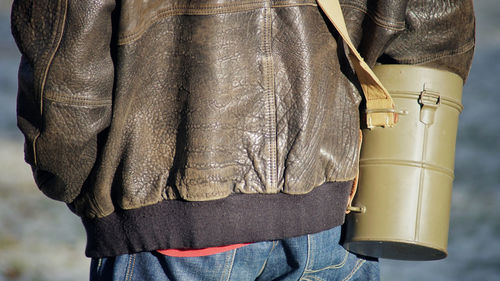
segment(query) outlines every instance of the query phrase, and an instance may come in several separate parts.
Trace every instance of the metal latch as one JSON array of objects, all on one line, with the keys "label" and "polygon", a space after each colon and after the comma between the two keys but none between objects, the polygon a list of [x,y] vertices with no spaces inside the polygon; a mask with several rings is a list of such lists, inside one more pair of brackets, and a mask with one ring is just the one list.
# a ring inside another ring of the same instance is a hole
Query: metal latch
[{"label": "metal latch", "polygon": [[440,106],[441,100],[441,96],[436,92],[424,89],[420,94],[419,99],[418,97],[418,102],[421,106],[420,115],[420,121],[426,125],[431,125],[434,123],[435,113],[436,109]]}]

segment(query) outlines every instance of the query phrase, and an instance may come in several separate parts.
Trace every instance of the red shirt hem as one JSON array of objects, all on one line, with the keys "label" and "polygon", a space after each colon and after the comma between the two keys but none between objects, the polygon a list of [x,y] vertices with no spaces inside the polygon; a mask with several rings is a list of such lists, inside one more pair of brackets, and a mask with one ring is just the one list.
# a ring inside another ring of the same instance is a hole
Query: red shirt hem
[{"label": "red shirt hem", "polygon": [[198,249],[172,249],[156,250],[161,254],[168,256],[175,257],[195,257],[206,256],[220,253],[243,247],[252,243],[243,243],[241,244],[234,244],[223,246],[213,247]]}]

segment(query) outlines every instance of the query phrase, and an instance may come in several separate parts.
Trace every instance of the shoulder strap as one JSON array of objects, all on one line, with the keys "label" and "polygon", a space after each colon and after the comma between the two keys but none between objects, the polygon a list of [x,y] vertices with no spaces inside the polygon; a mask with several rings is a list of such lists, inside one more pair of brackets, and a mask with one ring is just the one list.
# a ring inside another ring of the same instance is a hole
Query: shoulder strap
[{"label": "shoulder strap", "polygon": [[393,127],[397,121],[397,115],[394,110],[394,104],[391,96],[358,52],[349,37],[340,5],[338,0],[316,0],[319,6],[331,22],[347,45],[350,52],[349,56],[353,64],[359,81],[363,90],[366,101],[366,120],[368,128],[379,127]]}]

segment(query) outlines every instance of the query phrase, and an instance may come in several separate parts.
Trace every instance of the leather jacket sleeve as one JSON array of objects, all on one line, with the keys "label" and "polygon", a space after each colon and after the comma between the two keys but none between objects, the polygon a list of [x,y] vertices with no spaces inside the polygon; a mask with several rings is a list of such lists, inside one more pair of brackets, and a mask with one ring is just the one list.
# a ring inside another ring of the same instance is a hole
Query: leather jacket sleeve
[{"label": "leather jacket sleeve", "polygon": [[[112,37],[112,12],[114,8],[114,1],[47,0],[15,0],[12,7],[11,22],[12,32],[22,55],[19,71],[18,109],[18,125],[25,136],[25,160],[31,165],[39,188],[49,197],[70,203],[80,192],[81,186],[90,173],[95,161],[100,134],[109,126],[111,115],[111,106],[114,72],[110,49]],[[55,167],[66,167],[62,171]]]},{"label": "leather jacket sleeve", "polygon": [[475,21],[472,0],[383,0],[340,0],[347,26],[350,32],[351,38],[368,64],[372,67],[376,63],[417,64],[450,71],[458,74],[465,80],[468,74],[471,64],[475,41]]}]

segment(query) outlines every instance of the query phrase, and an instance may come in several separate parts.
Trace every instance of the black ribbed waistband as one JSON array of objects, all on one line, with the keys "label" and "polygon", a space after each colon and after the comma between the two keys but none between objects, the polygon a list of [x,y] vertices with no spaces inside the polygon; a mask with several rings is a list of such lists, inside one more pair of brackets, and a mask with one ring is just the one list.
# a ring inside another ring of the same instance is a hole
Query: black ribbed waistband
[{"label": "black ribbed waistband", "polygon": [[303,195],[273,194],[269,195],[257,194],[236,194],[219,200],[200,202],[192,202],[177,200],[166,200],[153,205],[131,210],[118,210],[107,217],[96,219],[82,219],[87,233],[87,243],[86,256],[93,257],[115,256],[122,254],[173,248],[200,248],[238,243],[281,239],[318,232],[343,224],[346,206],[352,183],[352,181],[326,183]]}]

